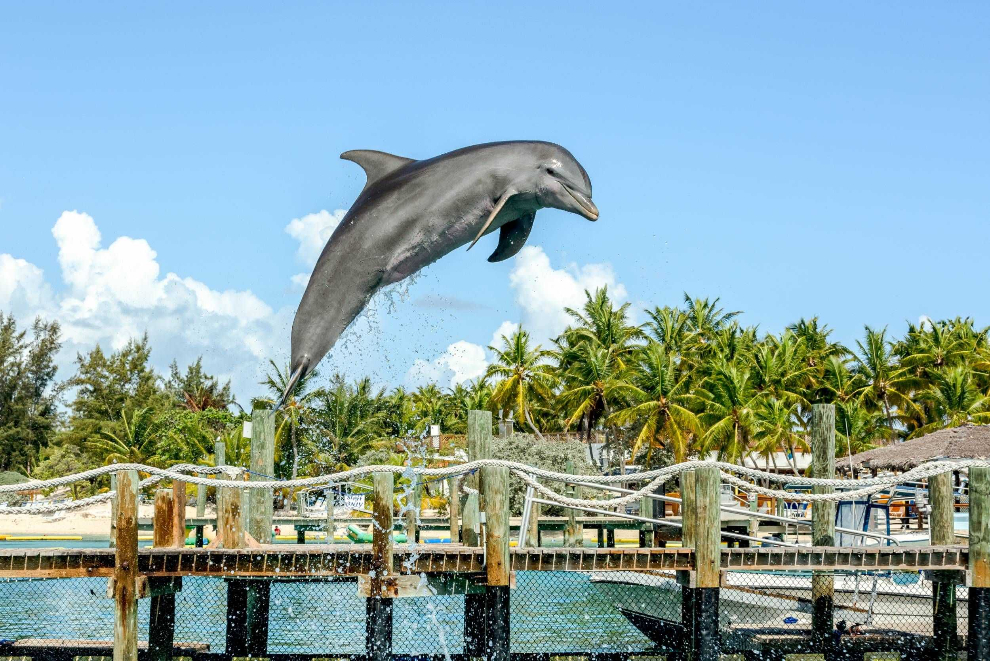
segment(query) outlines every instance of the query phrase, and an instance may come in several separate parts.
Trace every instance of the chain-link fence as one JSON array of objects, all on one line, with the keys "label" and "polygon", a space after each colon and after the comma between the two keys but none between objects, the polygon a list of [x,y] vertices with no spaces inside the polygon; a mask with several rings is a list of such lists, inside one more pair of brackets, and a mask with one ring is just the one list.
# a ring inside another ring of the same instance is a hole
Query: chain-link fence
[{"label": "chain-link fence", "polygon": [[[657,650],[658,623],[666,622],[674,632],[681,621],[681,587],[672,573],[519,571],[510,601],[511,652],[525,654],[640,654]],[[328,655],[362,655],[365,651],[366,622],[365,601],[352,580],[274,580],[270,590],[268,650],[271,654]],[[108,642],[113,638],[113,601],[106,596],[106,578],[73,578],[69,579],[15,579],[0,581],[0,640],[33,639]],[[726,650],[751,649],[756,638],[772,645],[774,638],[807,634],[812,624],[811,572],[729,572],[720,594],[720,623]],[[846,622],[846,635],[882,635],[920,640],[932,637],[932,581],[924,572],[886,572],[835,573],[835,620]],[[393,613],[393,653],[399,655],[455,655],[464,654],[465,595],[396,598]],[[201,651],[225,653],[228,581],[217,578],[186,577],[176,599],[175,642],[193,644]],[[966,634],[966,589],[957,588],[958,633]],[[149,599],[139,600],[139,639],[148,640]]]}]

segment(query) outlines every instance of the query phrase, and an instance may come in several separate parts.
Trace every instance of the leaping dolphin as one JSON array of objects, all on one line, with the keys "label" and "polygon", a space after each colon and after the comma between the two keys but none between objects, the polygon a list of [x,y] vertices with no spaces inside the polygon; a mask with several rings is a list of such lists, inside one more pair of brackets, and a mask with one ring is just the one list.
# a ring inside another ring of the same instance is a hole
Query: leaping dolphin
[{"label": "leaping dolphin", "polygon": [[515,255],[525,243],[539,208],[552,207],[576,213],[594,222],[600,213],[591,199],[592,187],[586,171],[567,149],[553,143],[536,141],[509,141],[472,146],[420,161],[376,151],[358,150],[342,153],[341,158],[358,163],[367,173],[367,183],[327,243],[315,267],[297,311],[292,328],[291,376],[279,406],[283,405],[297,382],[317,364],[379,289],[402,280],[470,241],[469,250],[481,237],[499,229],[499,243],[487,261],[499,262]]}]

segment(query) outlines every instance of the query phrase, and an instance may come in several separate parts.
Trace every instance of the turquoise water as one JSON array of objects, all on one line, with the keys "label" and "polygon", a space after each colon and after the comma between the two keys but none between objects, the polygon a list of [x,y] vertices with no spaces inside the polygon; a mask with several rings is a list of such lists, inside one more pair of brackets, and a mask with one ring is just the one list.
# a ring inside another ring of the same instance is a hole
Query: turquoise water
[{"label": "turquoise water", "polygon": [[[651,642],[628,623],[615,607],[614,587],[610,593],[591,583],[589,575],[572,572],[517,572],[517,586],[511,594],[511,644],[513,652],[588,651],[639,651],[649,649]],[[285,582],[274,582],[271,589],[269,651],[273,653],[363,653],[365,626],[365,600],[358,595],[355,582]],[[65,638],[89,640],[112,640],[113,620],[112,601],[106,598],[107,579],[80,578],[76,579],[0,581],[0,639],[41,638]],[[464,596],[441,596],[437,597],[395,599],[392,649],[399,654],[459,653],[463,650]],[[186,577],[176,600],[176,642],[207,643],[212,651],[224,651],[227,583],[222,579]],[[150,600],[139,600],[140,639],[147,639]],[[94,547],[93,540],[57,542],[63,548]],[[672,596],[657,590],[648,595],[652,599],[668,600]],[[13,542],[2,546],[47,544],[43,542]],[[631,587],[642,596],[644,587]]]}]

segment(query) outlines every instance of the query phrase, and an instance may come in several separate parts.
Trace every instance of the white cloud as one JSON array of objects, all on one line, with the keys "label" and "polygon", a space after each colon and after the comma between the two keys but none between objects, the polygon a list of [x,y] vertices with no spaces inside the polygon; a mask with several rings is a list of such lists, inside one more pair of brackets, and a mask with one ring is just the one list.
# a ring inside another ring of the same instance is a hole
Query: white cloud
[{"label": "white cloud", "polygon": [[[286,232],[299,242],[297,256],[302,263],[311,267],[315,265],[324,247],[332,234],[346,213],[344,209],[338,209],[331,213],[324,209],[316,213],[307,214],[301,218],[293,219],[285,228]],[[293,282],[297,284],[296,280],[297,276],[293,276]]]},{"label": "white cloud", "polygon": [[493,334],[489,346],[495,347],[500,349],[503,345],[503,336],[509,338],[516,332],[519,327],[519,324],[511,321],[503,321]]},{"label": "white cloud", "polygon": [[432,361],[417,359],[407,373],[406,378],[407,383],[414,386],[435,382],[439,384],[452,386],[481,377],[484,373],[488,364],[485,353],[485,349],[479,345],[462,340],[448,346],[444,353]]},{"label": "white cloud", "polygon": [[293,275],[290,279],[293,285],[301,289],[305,289],[310,281],[311,274],[307,273],[300,273]]},{"label": "white cloud", "polygon": [[516,301],[522,310],[522,323],[536,342],[543,343],[556,336],[565,329],[571,320],[563,307],[580,308],[585,302],[585,290],[592,292],[597,288],[607,286],[613,302],[622,303],[627,296],[625,286],[617,281],[615,273],[611,265],[607,263],[586,264],[582,266],[572,263],[558,269],[552,268],[549,258],[539,246],[526,246],[519,253],[509,277],[510,285],[515,294]]},{"label": "white cloud", "polygon": [[232,378],[235,392],[244,397],[257,393],[258,371],[276,346],[286,345],[289,311],[275,311],[250,291],[216,290],[197,280],[172,273],[162,276],[156,253],[145,240],[121,236],[103,249],[102,238],[94,219],[86,213],[66,210],[51,229],[57,245],[64,290],[54,295],[40,268],[7,254],[0,255],[0,307],[27,318],[38,315],[59,320],[62,327],[64,346],[59,365],[71,373],[71,362],[77,352],[90,351],[98,342],[107,349],[116,349],[147,332],[152,346],[152,361],[160,371],[174,358],[183,366],[203,354],[205,367],[224,378]]}]

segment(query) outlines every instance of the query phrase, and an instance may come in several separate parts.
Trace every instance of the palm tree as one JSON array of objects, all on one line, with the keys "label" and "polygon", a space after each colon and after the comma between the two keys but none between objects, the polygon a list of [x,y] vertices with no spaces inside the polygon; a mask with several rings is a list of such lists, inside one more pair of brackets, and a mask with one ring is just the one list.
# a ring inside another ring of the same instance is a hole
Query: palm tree
[{"label": "palm tree", "polygon": [[806,349],[804,343],[788,330],[779,337],[769,336],[755,348],[753,356],[753,376],[755,388],[760,392],[789,403],[808,405],[808,388],[816,371],[805,359]]},{"label": "palm tree", "polygon": [[717,306],[721,298],[715,298],[712,302],[707,298],[693,298],[685,292],[684,297],[684,302],[686,306],[685,314],[687,318],[687,326],[701,344],[710,344],[717,332],[728,326],[741,311],[726,312]]},{"label": "palm tree", "polygon": [[[298,478],[300,459],[300,440],[307,440],[301,437],[308,424],[312,422],[310,405],[319,392],[310,389],[310,385],[319,373],[315,370],[298,379],[289,393],[284,405],[278,412],[275,438],[277,451],[288,440],[292,452],[291,479]],[[289,365],[283,370],[272,360],[269,360],[272,370],[262,382],[273,396],[255,401],[272,407],[289,385],[291,374]]]},{"label": "palm tree", "polygon": [[754,452],[772,462],[776,470],[775,452],[786,448],[791,469],[795,475],[799,474],[796,465],[795,450],[798,446],[807,451],[808,446],[803,436],[794,432],[795,422],[798,418],[798,402],[768,397],[759,399],[754,411]]},{"label": "palm tree", "polygon": [[557,383],[553,367],[547,361],[554,355],[538,346],[531,348],[529,334],[520,327],[510,337],[502,336],[502,348],[488,347],[494,354],[494,359],[487,369],[485,378],[498,379],[491,395],[491,401],[505,414],[513,412],[517,420],[523,421],[542,441],[542,435],[533,420],[532,411],[536,408],[543,406],[552,399],[552,393]]},{"label": "palm tree", "polygon": [[685,355],[691,350],[692,332],[688,324],[688,317],[684,312],[677,308],[666,306],[662,308],[658,307],[646,312],[650,319],[646,327],[655,340],[663,345],[667,353],[679,356]]},{"label": "palm tree", "polygon": [[117,434],[101,429],[96,432],[96,437],[87,442],[87,446],[101,455],[106,465],[117,463],[137,463],[155,466],[160,464],[156,446],[159,439],[153,430],[154,411],[150,408],[140,408],[133,413],[130,422],[123,413],[121,417],[123,433]]},{"label": "palm tree", "polygon": [[359,380],[352,385],[347,383],[342,375],[337,374],[331,380],[330,386],[317,392],[316,400],[312,406],[313,417],[321,433],[321,439],[316,443],[315,462],[325,470],[334,471],[346,469],[355,463],[359,457],[386,436],[385,421],[384,389],[375,390],[367,377]]},{"label": "palm tree", "polygon": [[863,378],[865,382],[861,388],[860,396],[866,402],[882,410],[887,420],[890,441],[894,441],[895,435],[894,421],[895,417],[893,410],[895,406],[907,411],[918,410],[910,397],[912,387],[916,379],[909,369],[898,363],[886,338],[886,329],[877,331],[867,326],[865,342],[857,341],[858,353],[854,355],[856,370]]},{"label": "palm tree", "polygon": [[559,397],[559,402],[569,414],[566,424],[568,429],[583,419],[587,424],[587,441],[591,452],[591,431],[601,418],[608,419],[612,412],[612,404],[621,404],[623,392],[628,387],[623,379],[626,371],[615,357],[616,348],[612,347],[608,348],[588,342],[582,342],[572,352],[570,364],[563,378],[564,385]]},{"label": "palm tree", "polygon": [[931,376],[931,386],[918,396],[921,401],[931,405],[934,418],[927,424],[918,428],[910,434],[911,439],[939,429],[955,427],[968,423],[985,423],[990,421],[990,397],[983,394],[975,387],[970,368],[962,364],[946,370],[934,372]]},{"label": "palm tree", "polygon": [[755,389],[749,368],[720,360],[713,368],[711,374],[696,392],[703,408],[699,418],[706,429],[701,439],[701,451],[705,453],[715,450],[725,461],[740,462],[749,452],[755,430],[755,409],[761,395]]},{"label": "palm tree", "polygon": [[620,382],[618,389],[629,399],[629,404],[611,415],[608,422],[618,425],[642,425],[631,452],[634,457],[643,445],[650,448],[671,446],[677,463],[686,460],[692,438],[700,433],[700,424],[696,415],[688,408],[691,400],[689,393],[690,375],[681,370],[676,360],[667,353],[663,345],[652,341],[637,350],[628,382]]},{"label": "palm tree", "polygon": [[852,455],[872,449],[876,446],[874,442],[883,439],[886,432],[884,415],[880,412],[869,410],[858,398],[848,399],[835,401],[836,413],[837,454],[843,454],[848,457],[849,461],[850,472],[852,473]]}]

